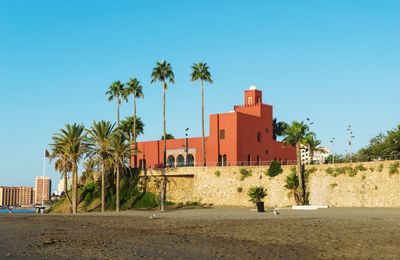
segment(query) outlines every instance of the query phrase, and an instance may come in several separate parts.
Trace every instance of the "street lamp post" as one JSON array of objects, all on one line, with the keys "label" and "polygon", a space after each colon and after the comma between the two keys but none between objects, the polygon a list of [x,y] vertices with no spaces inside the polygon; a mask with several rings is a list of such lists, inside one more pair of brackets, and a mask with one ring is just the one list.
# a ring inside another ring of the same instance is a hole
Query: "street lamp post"
[{"label": "street lamp post", "polygon": [[188,160],[187,162],[188,158],[188,132],[189,128],[186,128],[185,131],[185,146],[186,160],[185,159],[186,163],[186,166],[188,166]]},{"label": "street lamp post", "polygon": [[334,144],[335,138],[332,138],[330,141],[330,143],[332,144],[331,148],[332,147],[331,151],[332,149],[332,163],[335,164],[335,159],[334,148]]},{"label": "street lamp post", "polygon": [[348,131],[349,135],[349,148],[350,160],[350,164],[352,161],[352,139],[356,138],[355,137],[353,134],[353,132],[351,128],[351,124],[350,126],[349,124],[346,130]]}]

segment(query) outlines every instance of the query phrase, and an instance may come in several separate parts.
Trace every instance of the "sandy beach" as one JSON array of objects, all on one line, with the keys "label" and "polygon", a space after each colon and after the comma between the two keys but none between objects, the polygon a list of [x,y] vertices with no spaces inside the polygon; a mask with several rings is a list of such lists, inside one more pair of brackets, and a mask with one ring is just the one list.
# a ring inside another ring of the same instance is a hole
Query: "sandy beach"
[{"label": "sandy beach", "polygon": [[280,210],[278,215],[268,212],[259,214],[247,208],[215,208],[213,209],[195,209],[170,211],[161,213],[152,211],[127,211],[119,213],[108,212],[102,215],[97,213],[72,215],[58,215],[54,214],[38,215],[28,215],[6,214],[0,215],[1,234],[0,239],[0,258],[77,259],[134,259],[141,258],[164,259],[212,259],[216,258],[239,259],[332,259],[336,258],[359,259],[400,259],[400,209],[335,208],[312,211],[295,211],[287,209]]}]

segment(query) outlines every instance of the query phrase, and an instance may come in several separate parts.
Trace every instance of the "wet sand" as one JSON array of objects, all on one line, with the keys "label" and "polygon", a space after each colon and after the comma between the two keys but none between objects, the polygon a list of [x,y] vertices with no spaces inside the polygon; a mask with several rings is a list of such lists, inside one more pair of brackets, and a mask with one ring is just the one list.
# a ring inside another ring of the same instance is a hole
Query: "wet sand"
[{"label": "wet sand", "polygon": [[135,259],[139,258],[168,259],[174,258],[185,259],[213,259],[217,258],[240,259],[333,259],[341,258],[354,259],[400,259],[400,209],[349,209],[335,208],[312,211],[295,211],[283,208],[278,216],[270,212],[260,214],[247,208],[216,208],[214,209],[179,210],[161,213],[155,212],[156,218],[151,218],[153,211],[129,211],[118,213],[109,212],[102,215],[97,213],[72,215],[0,215],[0,258],[10,257],[16,259],[22,258],[55,259]]}]

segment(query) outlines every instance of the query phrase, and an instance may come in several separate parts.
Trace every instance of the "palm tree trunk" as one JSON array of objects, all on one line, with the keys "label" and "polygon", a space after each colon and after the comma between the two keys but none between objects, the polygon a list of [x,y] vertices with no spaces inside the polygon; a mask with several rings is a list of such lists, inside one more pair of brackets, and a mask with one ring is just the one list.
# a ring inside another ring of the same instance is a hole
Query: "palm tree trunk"
[{"label": "palm tree trunk", "polygon": [[202,106],[202,152],[203,162],[203,166],[206,166],[206,159],[205,142],[205,137],[204,120],[204,95],[203,80],[201,80],[201,88]]},{"label": "palm tree trunk", "polygon": [[117,123],[119,129],[120,126],[120,101],[118,97],[117,102]]},{"label": "palm tree trunk", "polygon": [[72,183],[73,181],[72,190],[72,209],[74,214],[77,213],[77,179],[77,166],[78,165],[74,164],[72,170],[73,176]]},{"label": "palm tree trunk", "polygon": [[64,192],[68,200],[70,205],[72,204],[71,198],[70,197],[68,193],[68,173],[65,169],[63,174],[64,178]]},{"label": "palm tree trunk", "polygon": [[301,197],[301,202],[299,203],[303,204],[305,197],[305,192],[303,178],[303,174],[301,164],[302,166],[301,162],[300,143],[299,141],[296,145],[297,166],[297,170],[299,181],[299,186],[300,192],[299,190]]},{"label": "palm tree trunk", "polygon": [[166,87],[167,87],[165,82],[163,82],[163,133],[164,137],[163,155],[163,172],[162,170],[163,176],[163,182],[161,186],[161,195],[160,197],[161,211],[164,211],[165,190],[165,186],[166,178],[165,180],[166,162],[166,143],[167,145],[166,138]]},{"label": "palm tree trunk", "polygon": [[134,115],[133,120],[134,118],[133,127],[133,143],[134,151],[133,149],[134,164],[134,168],[138,167],[137,166],[137,156],[136,151],[137,153],[136,138],[136,95],[133,96],[134,106]]},{"label": "palm tree trunk", "polygon": [[116,170],[116,212],[119,212],[120,210],[120,174],[119,163],[117,163]]},{"label": "palm tree trunk", "polygon": [[105,210],[105,169],[104,162],[105,164],[104,160],[102,163],[101,184],[101,212],[104,212]]}]

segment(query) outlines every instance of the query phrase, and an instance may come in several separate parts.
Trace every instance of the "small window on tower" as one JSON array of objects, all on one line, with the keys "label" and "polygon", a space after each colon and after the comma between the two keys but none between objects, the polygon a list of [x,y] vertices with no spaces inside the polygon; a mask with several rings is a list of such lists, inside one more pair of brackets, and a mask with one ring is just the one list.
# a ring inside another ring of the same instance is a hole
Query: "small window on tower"
[{"label": "small window on tower", "polygon": [[221,130],[220,131],[220,139],[225,139],[225,130],[223,129]]},{"label": "small window on tower", "polygon": [[248,97],[248,105],[251,105],[252,103],[252,97]]},{"label": "small window on tower", "polygon": [[268,155],[269,153],[269,151],[267,150],[265,150],[265,154]]},{"label": "small window on tower", "polygon": [[257,142],[261,142],[261,132],[257,132]]},{"label": "small window on tower", "polygon": [[265,132],[268,133],[269,131],[269,129],[267,128],[265,128]]}]

